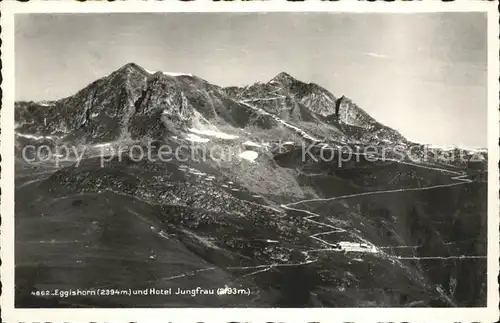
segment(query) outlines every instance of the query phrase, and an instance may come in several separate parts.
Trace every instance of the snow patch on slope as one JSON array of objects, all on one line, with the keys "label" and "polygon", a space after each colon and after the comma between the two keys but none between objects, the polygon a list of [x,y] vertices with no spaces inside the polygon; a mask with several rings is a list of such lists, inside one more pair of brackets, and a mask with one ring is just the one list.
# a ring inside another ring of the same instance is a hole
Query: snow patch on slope
[{"label": "snow patch on slope", "polygon": [[218,131],[214,130],[207,129],[201,130],[203,129],[190,128],[189,131],[193,133],[208,136],[223,139],[235,139],[239,137],[237,136]]},{"label": "snow patch on slope", "polygon": [[190,133],[186,135],[186,139],[192,142],[198,142],[205,143],[210,141],[209,139],[201,137],[195,134]]},{"label": "snow patch on slope", "polygon": [[237,156],[243,159],[247,160],[251,162],[254,162],[257,157],[258,157],[258,153],[254,151],[248,151],[244,151]]},{"label": "snow patch on slope", "polygon": [[188,76],[192,77],[193,75],[188,73],[184,73],[168,72],[162,72],[164,75],[176,77],[177,76]]},{"label": "snow patch on slope", "polygon": [[93,145],[94,148],[101,148],[106,147],[110,147],[114,144],[112,142],[108,142],[106,143],[102,143]]},{"label": "snow patch on slope", "polygon": [[37,136],[29,134],[18,133],[14,134],[17,136],[26,138],[36,140],[45,140],[43,139],[53,140],[58,137],[52,136]]},{"label": "snow patch on slope", "polygon": [[251,141],[247,141],[243,143],[244,146],[255,147],[259,147],[257,148],[265,147],[262,145]]},{"label": "snow patch on slope", "polygon": [[318,142],[320,140],[310,135],[301,129],[291,124],[286,122],[277,116],[264,110],[264,109],[259,108],[247,103],[247,102],[252,100],[243,100],[241,101],[237,101],[248,107],[252,108],[252,109],[257,111],[261,114],[270,116],[272,118],[286,127],[295,131],[301,135],[303,137],[312,141]]},{"label": "snow patch on slope", "polygon": [[53,106],[52,105],[54,104],[51,104],[45,101],[41,101],[36,103],[40,106],[47,107]]},{"label": "snow patch on slope", "polygon": [[[178,76],[188,76],[193,77],[193,75],[188,73],[169,72],[167,72],[161,71],[164,75],[175,77]],[[147,69],[143,69],[148,73],[150,74],[154,74],[156,73],[160,71],[153,71]]]}]

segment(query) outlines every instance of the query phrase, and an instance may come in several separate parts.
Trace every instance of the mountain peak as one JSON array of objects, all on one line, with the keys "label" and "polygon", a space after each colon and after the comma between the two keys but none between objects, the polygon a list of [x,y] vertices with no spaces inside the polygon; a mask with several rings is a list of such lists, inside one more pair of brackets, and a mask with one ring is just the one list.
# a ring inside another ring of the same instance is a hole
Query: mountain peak
[{"label": "mountain peak", "polygon": [[119,70],[128,69],[139,69],[144,70],[144,68],[143,68],[137,64],[133,62],[130,62],[122,66]]},{"label": "mountain peak", "polygon": [[287,84],[297,81],[296,79],[289,74],[285,72],[281,72],[278,74],[273,78],[272,78],[270,82],[277,82]]},{"label": "mountain peak", "polygon": [[113,73],[119,74],[124,73],[131,73],[138,72],[141,74],[147,74],[147,70],[142,67],[139,65],[133,62],[129,62],[118,69]]}]

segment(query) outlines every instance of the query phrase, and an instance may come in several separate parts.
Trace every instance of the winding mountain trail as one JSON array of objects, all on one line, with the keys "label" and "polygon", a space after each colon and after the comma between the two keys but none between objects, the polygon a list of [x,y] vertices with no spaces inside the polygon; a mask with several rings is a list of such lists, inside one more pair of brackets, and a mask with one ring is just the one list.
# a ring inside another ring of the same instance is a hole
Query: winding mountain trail
[{"label": "winding mountain trail", "polygon": [[[389,247],[377,247],[357,234],[327,223],[316,221],[314,219],[322,216],[318,214],[302,208],[291,207],[304,203],[322,201],[330,201],[363,196],[398,192],[413,191],[421,191],[466,184],[474,181],[468,179],[466,174],[441,168],[433,167],[395,160],[390,160],[386,159],[385,161],[393,161],[417,167],[439,171],[454,175],[451,179],[458,182],[447,184],[435,185],[424,187],[387,190],[376,191],[345,195],[319,199],[309,199],[280,205],[281,209],[304,213],[306,215],[303,219],[328,230],[310,235],[309,238],[313,239],[325,245],[328,248],[306,250],[301,253],[305,256],[305,261],[296,263],[281,263],[265,264],[253,266],[240,266],[220,268],[212,267],[197,270],[170,277],[163,278],[162,280],[169,280],[196,275],[197,273],[212,270],[240,270],[257,269],[240,277],[242,278],[269,271],[275,268],[284,267],[307,265],[318,261],[318,258],[310,254],[312,253],[323,252],[344,252],[348,251],[376,253],[388,258],[395,260],[421,260],[468,259],[485,259],[486,256],[477,255],[471,256],[466,255],[441,257],[437,256],[421,257],[405,257],[387,254],[381,250]],[[351,250],[340,244],[330,243],[318,237],[338,233],[349,232],[364,243],[358,243],[359,248],[352,247],[355,243],[345,242],[350,245]]]},{"label": "winding mountain trail", "polygon": [[[454,183],[435,185],[425,187],[384,190],[337,196],[328,198],[308,199],[281,205],[282,208],[307,214],[307,216],[303,219],[329,229],[328,231],[314,234],[309,237],[316,240],[330,247],[335,246],[339,249],[323,249],[326,251],[332,251],[341,249],[338,244],[333,244],[317,237],[328,235],[334,233],[347,232],[345,229],[321,222],[316,221],[311,219],[319,217],[321,216],[319,214],[303,209],[289,207],[309,202],[326,201],[330,201],[363,196],[400,192],[429,190],[438,188],[455,186],[470,183],[473,181],[468,179],[466,174],[441,168],[433,167],[406,162],[393,159],[382,159],[385,161],[392,161],[421,168],[429,169],[456,175],[450,178],[459,182]],[[376,249],[377,247],[360,237],[356,233],[356,237]],[[377,248],[375,252],[380,252]],[[365,156],[367,154],[359,154]],[[407,258],[399,258],[403,260]],[[463,259],[463,255],[460,259]]]}]

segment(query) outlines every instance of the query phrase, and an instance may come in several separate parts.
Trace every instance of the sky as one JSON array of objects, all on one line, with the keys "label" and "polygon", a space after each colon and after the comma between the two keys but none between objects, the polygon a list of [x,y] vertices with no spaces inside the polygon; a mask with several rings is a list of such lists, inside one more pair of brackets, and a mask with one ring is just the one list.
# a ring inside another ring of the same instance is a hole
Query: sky
[{"label": "sky", "polygon": [[362,14],[358,13],[157,13],[92,14],[25,14],[15,16],[15,46],[16,100],[53,100],[71,95],[95,80],[108,74],[129,62],[134,62],[148,70],[192,73],[220,86],[251,84],[258,81],[265,83],[283,70],[301,81],[318,83],[337,96],[345,95],[380,122],[399,131],[410,140],[442,146],[487,147],[487,30],[486,15],[481,13]]}]

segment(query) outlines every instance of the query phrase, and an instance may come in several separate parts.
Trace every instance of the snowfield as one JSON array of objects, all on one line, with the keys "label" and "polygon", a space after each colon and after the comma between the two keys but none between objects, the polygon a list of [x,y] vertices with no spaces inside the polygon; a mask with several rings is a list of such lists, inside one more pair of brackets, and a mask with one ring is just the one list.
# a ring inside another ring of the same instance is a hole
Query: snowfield
[{"label": "snowfield", "polygon": [[211,130],[202,130],[194,128],[190,128],[189,131],[194,133],[197,134],[224,139],[229,139],[227,140],[239,138],[237,137],[239,136],[232,135],[217,131]]},{"label": "snowfield", "polygon": [[[162,73],[167,76],[177,77],[178,76],[186,76],[193,77],[193,74],[186,73],[172,72],[166,72],[160,71],[161,72]],[[154,74],[158,72],[159,72],[159,71],[152,71],[147,69],[143,69],[148,73],[150,74]]]},{"label": "snowfield", "polygon": [[257,157],[258,157],[258,153],[254,151],[245,151],[241,153],[237,156],[243,159],[247,160],[251,162],[254,162]]},{"label": "snowfield", "polygon": [[192,74],[184,73],[168,72],[162,72],[164,75],[176,77],[177,76],[188,76],[192,77],[193,76]]},{"label": "snowfield", "polygon": [[17,136],[26,138],[36,140],[45,140],[43,139],[53,140],[58,137],[52,136],[39,136],[28,134],[18,133],[14,134]]},{"label": "snowfield", "polygon": [[243,143],[244,146],[255,147],[259,147],[257,148],[265,147],[262,145],[251,141],[247,141]]},{"label": "snowfield", "polygon": [[192,142],[198,142],[205,143],[210,141],[209,139],[201,137],[197,135],[191,133],[186,135],[186,139]]}]

